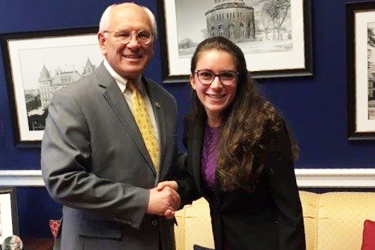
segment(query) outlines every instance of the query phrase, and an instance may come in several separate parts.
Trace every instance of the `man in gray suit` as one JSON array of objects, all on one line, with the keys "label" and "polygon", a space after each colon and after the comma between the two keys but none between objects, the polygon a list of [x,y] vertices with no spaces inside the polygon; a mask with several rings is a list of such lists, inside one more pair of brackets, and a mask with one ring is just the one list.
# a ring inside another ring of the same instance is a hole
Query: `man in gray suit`
[{"label": "man in gray suit", "polygon": [[[62,231],[59,240],[60,249],[67,250],[89,249],[112,250],[120,249],[139,250],[170,250],[175,248],[173,232],[174,221],[173,216],[180,203],[180,198],[175,190],[168,187],[156,188],[157,184],[167,179],[174,165],[182,164],[184,157],[177,155],[176,132],[177,107],[174,98],[152,80],[145,79],[142,74],[153,53],[153,45],[157,36],[155,16],[146,8],[130,2],[111,6],[103,13],[98,34],[100,49],[105,58],[104,62],[90,75],[55,93],[50,105],[42,145],[41,163],[44,181],[52,198],[63,205]],[[136,86],[143,97],[155,131],[160,153],[156,164],[154,164],[133,115],[132,90],[129,86]]]}]

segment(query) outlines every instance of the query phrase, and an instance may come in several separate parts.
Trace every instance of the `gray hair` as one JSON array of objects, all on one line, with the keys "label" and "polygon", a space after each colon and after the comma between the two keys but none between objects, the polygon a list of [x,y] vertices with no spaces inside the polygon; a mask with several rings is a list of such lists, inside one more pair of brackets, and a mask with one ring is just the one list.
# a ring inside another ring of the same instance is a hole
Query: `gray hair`
[{"label": "gray hair", "polygon": [[[109,6],[108,6],[103,13],[100,20],[99,27],[99,32],[102,33],[107,30],[108,30],[110,23],[110,15],[113,8],[120,4],[114,4]],[[144,6],[139,6],[143,8],[149,17],[151,24],[151,31],[155,38],[156,40],[157,36],[157,27],[155,15],[151,12],[151,10]]]}]

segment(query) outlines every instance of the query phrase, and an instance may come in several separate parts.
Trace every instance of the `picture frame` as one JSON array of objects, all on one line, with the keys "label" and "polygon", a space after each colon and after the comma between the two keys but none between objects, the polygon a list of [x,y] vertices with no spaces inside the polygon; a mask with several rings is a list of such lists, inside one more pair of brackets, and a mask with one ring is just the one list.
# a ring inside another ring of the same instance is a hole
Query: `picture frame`
[{"label": "picture frame", "polygon": [[[228,1],[218,0],[203,1],[197,0],[188,1],[180,0],[160,0],[158,4],[158,24],[160,33],[162,65],[162,77],[164,83],[170,83],[187,81],[190,74],[190,61],[197,44],[208,37],[220,35],[228,38],[235,42],[244,52],[248,69],[255,78],[296,77],[313,76],[312,40],[311,35],[311,0],[287,0],[283,1],[263,0],[257,0],[258,4],[254,6],[249,6],[250,0],[243,0],[244,5],[238,3],[228,3]],[[273,6],[281,3],[288,5],[284,9],[284,13],[278,12],[284,15],[284,21],[271,23],[270,8],[276,8],[281,6]]]},{"label": "picture frame", "polygon": [[45,121],[48,111],[48,106],[54,92],[81,78],[83,76],[93,71],[100,64],[104,57],[101,54],[97,38],[98,27],[80,27],[78,28],[73,28],[50,30],[8,33],[0,34],[5,74],[12,119],[13,132],[15,145],[18,147],[36,147],[40,146],[44,131]]},{"label": "picture frame", "polygon": [[375,2],[354,2],[346,4],[346,17],[347,21],[346,32],[347,54],[347,136],[349,141],[362,140],[375,140]]},{"label": "picture frame", "polygon": [[0,187],[0,245],[3,243],[4,239],[10,236],[19,234],[18,217],[17,203],[16,192],[16,187]]}]

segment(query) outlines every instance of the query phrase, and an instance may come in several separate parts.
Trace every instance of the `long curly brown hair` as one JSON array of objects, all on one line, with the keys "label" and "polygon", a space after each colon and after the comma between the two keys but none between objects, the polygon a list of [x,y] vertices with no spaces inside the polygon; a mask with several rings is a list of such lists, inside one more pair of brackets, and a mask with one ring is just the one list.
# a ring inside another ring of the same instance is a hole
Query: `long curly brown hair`
[{"label": "long curly brown hair", "polygon": [[[212,37],[201,42],[198,46],[191,60],[191,74],[194,75],[197,63],[202,53],[211,50],[224,51],[232,55],[239,73],[237,81],[237,88],[234,100],[221,114],[220,117],[222,123],[221,138],[218,147],[217,172],[224,191],[232,191],[237,189],[254,190],[257,181],[264,168],[266,159],[265,154],[269,146],[268,138],[264,138],[264,133],[266,129],[270,130],[278,134],[284,125],[283,120],[281,116],[270,102],[260,95],[253,79],[247,69],[245,57],[241,49],[235,44],[226,38],[220,37]],[[197,96],[196,91],[193,91],[193,109],[190,115],[197,122],[202,122],[206,121],[207,117],[204,107]],[[298,159],[299,150],[294,138],[291,138],[293,158]]]}]

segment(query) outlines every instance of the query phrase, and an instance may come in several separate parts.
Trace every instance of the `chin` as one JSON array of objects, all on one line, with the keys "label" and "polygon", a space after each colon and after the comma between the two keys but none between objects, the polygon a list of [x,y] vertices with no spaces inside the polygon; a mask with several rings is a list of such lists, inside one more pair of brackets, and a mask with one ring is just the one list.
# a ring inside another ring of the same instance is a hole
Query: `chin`
[{"label": "chin", "polygon": [[143,68],[138,67],[136,68],[135,68],[131,66],[128,66],[123,69],[124,75],[131,76],[132,76],[132,77],[141,75],[143,72]]},{"label": "chin", "polygon": [[209,111],[207,112],[213,113],[220,114],[224,111],[226,107],[208,107],[210,108],[206,108],[206,112]]}]

